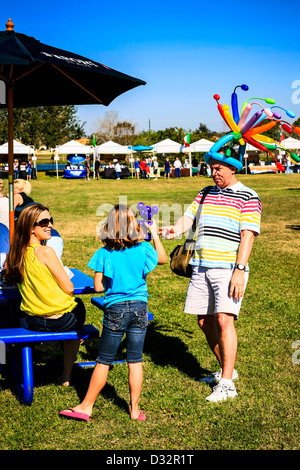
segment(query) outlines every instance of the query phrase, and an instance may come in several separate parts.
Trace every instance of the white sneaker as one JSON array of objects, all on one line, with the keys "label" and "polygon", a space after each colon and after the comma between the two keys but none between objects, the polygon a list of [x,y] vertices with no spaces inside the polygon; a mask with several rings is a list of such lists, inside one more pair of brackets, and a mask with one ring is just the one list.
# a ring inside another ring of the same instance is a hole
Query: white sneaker
[{"label": "white sneaker", "polygon": [[234,385],[232,381],[230,385],[226,385],[222,383],[217,384],[213,389],[213,390],[212,394],[207,397],[206,398],[207,401],[213,402],[215,403],[221,401],[227,400],[227,398],[234,398],[238,395]]},{"label": "white sneaker", "polygon": [[[217,383],[220,381],[222,374],[222,369],[219,369],[219,370],[213,373],[206,377],[203,377],[199,379],[199,382],[207,383],[210,384]],[[239,378],[238,373],[235,369],[233,371],[232,380],[236,380]]]}]

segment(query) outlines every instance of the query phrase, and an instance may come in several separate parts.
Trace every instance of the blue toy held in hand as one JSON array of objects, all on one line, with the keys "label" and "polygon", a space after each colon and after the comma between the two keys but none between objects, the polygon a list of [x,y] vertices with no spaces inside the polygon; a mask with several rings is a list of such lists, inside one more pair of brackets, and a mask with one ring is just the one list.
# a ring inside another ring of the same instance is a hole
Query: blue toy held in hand
[{"label": "blue toy held in hand", "polygon": [[143,202],[139,202],[137,205],[137,209],[139,210],[139,214],[140,216],[143,220],[139,221],[140,224],[142,228],[145,232],[145,240],[150,242],[151,238],[151,233],[149,232],[144,224],[147,223],[150,225],[152,224],[152,215],[153,215],[157,214],[159,210],[157,206],[153,206],[152,208],[148,205],[146,206]]}]

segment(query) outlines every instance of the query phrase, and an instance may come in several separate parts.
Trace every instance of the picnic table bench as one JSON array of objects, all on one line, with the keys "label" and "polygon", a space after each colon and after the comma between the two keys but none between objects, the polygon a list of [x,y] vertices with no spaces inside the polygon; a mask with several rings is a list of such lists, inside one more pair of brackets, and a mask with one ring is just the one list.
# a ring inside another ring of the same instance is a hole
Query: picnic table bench
[{"label": "picnic table bench", "polygon": [[[3,355],[2,349],[5,349],[5,356],[7,356],[9,361],[9,370],[14,381],[21,399],[27,404],[31,404],[33,397],[33,375],[32,352],[32,346],[36,343],[48,341],[58,341],[78,339],[90,339],[99,337],[99,330],[92,325],[84,325],[80,331],[57,332],[42,332],[32,331],[25,328],[13,327],[16,325],[4,325],[0,330],[0,363]],[[74,295],[90,294],[94,293],[93,278],[77,269],[71,269],[73,276],[71,279],[74,286]],[[0,287],[0,300],[10,302],[21,297],[18,287],[7,287],[1,284]]]},{"label": "picnic table bench", "polygon": [[[92,325],[87,324],[79,331],[57,332],[41,332],[33,331],[23,328],[6,328],[0,329],[0,341],[9,346],[8,347],[10,366],[10,371],[18,392],[25,404],[31,404],[33,399],[33,391],[34,387],[33,378],[32,343],[51,341],[59,341],[79,339],[99,338],[99,330]],[[16,348],[17,344],[21,348]]]}]

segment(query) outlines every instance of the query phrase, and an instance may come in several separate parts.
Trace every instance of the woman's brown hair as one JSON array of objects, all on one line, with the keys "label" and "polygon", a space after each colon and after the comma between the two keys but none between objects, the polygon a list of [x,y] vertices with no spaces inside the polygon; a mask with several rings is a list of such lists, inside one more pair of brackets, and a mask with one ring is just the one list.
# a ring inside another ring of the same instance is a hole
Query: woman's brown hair
[{"label": "woman's brown hair", "polygon": [[104,245],[113,250],[119,250],[131,247],[135,245],[143,240],[143,236],[141,228],[133,212],[126,206],[117,204],[108,212],[106,223],[100,232],[99,237],[102,241]]},{"label": "woman's brown hair", "polygon": [[2,275],[8,284],[14,284],[21,283],[23,279],[23,267],[25,251],[30,242],[32,229],[40,214],[42,212],[49,209],[40,204],[35,203],[28,206],[23,209],[17,221],[8,255],[7,256],[4,269]]}]

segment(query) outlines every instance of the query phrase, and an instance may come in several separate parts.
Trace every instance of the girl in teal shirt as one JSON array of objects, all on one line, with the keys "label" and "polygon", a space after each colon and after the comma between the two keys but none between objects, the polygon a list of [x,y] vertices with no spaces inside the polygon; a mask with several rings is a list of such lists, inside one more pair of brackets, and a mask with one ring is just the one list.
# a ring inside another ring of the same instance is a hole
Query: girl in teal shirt
[{"label": "girl in teal shirt", "polygon": [[142,354],[148,319],[148,295],[146,280],[147,274],[155,268],[157,264],[164,264],[166,260],[166,254],[158,235],[155,221],[146,225],[151,233],[154,246],[147,242],[143,241],[143,232],[133,212],[125,206],[116,205],[108,214],[107,221],[100,235],[104,245],[93,256],[87,265],[95,271],[94,286],[97,292],[105,291],[104,303],[105,309],[103,324],[103,329],[99,345],[99,353],[96,366],[92,375],[88,391],[82,403],[75,407],[61,412],[60,414],[68,417],[88,421],[92,413],[93,406],[98,395],[106,383],[110,366],[113,362],[124,334],[126,334],[126,352],[129,371],[129,386],[130,396],[129,413],[131,418],[140,421],[147,419],[138,406],[143,381]]}]

